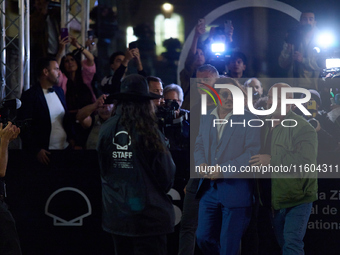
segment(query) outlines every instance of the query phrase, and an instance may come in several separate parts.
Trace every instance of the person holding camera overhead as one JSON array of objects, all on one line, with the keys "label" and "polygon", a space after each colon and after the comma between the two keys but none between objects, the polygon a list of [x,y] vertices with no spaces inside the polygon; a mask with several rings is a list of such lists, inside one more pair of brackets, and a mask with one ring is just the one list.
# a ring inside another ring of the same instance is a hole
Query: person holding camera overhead
[{"label": "person holding camera overhead", "polygon": [[279,64],[281,68],[288,70],[288,77],[297,78],[295,86],[311,89],[318,89],[318,79],[320,74],[321,68],[318,64],[318,59],[317,52],[313,49],[316,45],[316,37],[317,31],[314,11],[306,11],[301,13],[299,26],[296,29],[288,31],[279,59]]},{"label": "person holding camera overhead", "polygon": [[111,94],[119,92],[121,81],[125,74],[127,70],[129,62],[134,58],[136,65],[137,69],[137,73],[145,77],[147,77],[143,67],[140,57],[140,53],[136,43],[134,42],[129,44],[129,48],[125,52],[118,51],[114,53],[110,56],[110,67],[114,75],[105,76],[101,82],[102,92],[107,94]]},{"label": "person holding camera overhead", "polygon": [[[79,109],[96,101],[96,97],[92,88],[91,82],[96,72],[96,68],[93,55],[85,48],[77,42],[77,39],[71,36],[67,36],[60,39],[60,49],[57,55],[57,59],[61,71],[58,85],[64,90],[67,107],[70,113],[73,124],[75,128],[76,138],[76,149],[80,149],[85,148],[86,141],[90,131],[90,129],[84,129],[76,120],[76,115]],[[67,43],[71,43],[77,49],[63,56],[64,51]],[[81,62],[81,52],[87,58]]]},{"label": "person holding camera overhead", "polygon": [[205,23],[204,19],[199,19],[198,23],[195,28],[195,31],[193,40],[185,62],[185,68],[180,72],[180,76],[181,86],[184,92],[184,101],[181,108],[189,110],[190,108],[190,78],[196,78],[196,72],[197,68],[201,66],[205,63],[205,59],[204,46],[198,44],[200,38],[205,32]]}]

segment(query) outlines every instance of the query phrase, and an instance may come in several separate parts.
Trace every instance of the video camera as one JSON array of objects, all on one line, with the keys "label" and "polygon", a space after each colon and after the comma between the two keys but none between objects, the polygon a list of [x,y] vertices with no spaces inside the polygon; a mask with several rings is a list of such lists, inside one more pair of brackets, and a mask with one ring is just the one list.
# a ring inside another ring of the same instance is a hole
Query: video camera
[{"label": "video camera", "polygon": [[159,107],[158,108],[156,115],[157,115],[159,121],[164,127],[168,125],[172,125],[173,123],[173,121],[176,117],[176,112],[179,108],[179,104],[174,100],[172,100],[166,99],[164,105],[163,105]]},{"label": "video camera", "polygon": [[334,78],[340,76],[340,58],[328,58],[330,59],[326,59],[326,67],[323,71],[321,75],[321,76],[324,80],[328,78]]},{"label": "video camera", "polygon": [[302,41],[304,33],[305,34],[312,30],[312,26],[310,24],[307,24],[303,25],[298,25],[298,26],[287,31],[287,34],[285,40],[286,43],[294,45],[297,49],[300,44]]},{"label": "video camera", "polygon": [[225,66],[227,63],[229,58],[230,58],[232,50],[229,43],[227,42],[227,38],[230,30],[233,30],[232,25],[232,21],[230,20],[226,20],[223,26],[213,27],[211,27],[210,34],[211,41],[209,45],[209,51],[208,56],[209,54],[208,62],[216,67],[220,74],[225,74],[226,70],[225,71]]},{"label": "video camera", "polygon": [[210,31],[210,37],[212,38],[212,42],[210,46],[210,50],[213,55],[215,59],[215,60],[224,61],[226,57],[230,57],[230,49],[228,49],[228,45],[226,44],[227,34],[229,34],[229,31],[232,30],[232,21],[230,20],[226,20],[223,26],[216,27],[212,27]]},{"label": "video camera", "polygon": [[7,99],[0,101],[0,123],[3,123],[4,127],[8,124],[8,121],[12,121],[11,122],[22,130],[28,128],[30,125],[31,120],[17,120],[17,111],[21,106],[21,101],[18,99]]}]

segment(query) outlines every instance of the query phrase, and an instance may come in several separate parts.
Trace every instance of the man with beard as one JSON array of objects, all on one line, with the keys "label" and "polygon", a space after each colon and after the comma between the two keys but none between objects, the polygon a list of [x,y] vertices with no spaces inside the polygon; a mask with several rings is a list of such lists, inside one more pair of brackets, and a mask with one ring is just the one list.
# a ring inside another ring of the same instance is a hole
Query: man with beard
[{"label": "man with beard", "polygon": [[[216,108],[201,117],[201,121],[198,135],[196,140],[194,156],[195,160],[195,170],[199,165],[202,178],[199,184],[196,196],[201,199],[199,204],[198,219],[198,227],[196,233],[198,245],[204,254],[237,255],[239,250],[241,239],[250,221],[253,202],[253,187],[254,183],[251,175],[243,176],[239,174],[243,166],[248,166],[248,162],[252,156],[258,153],[260,148],[260,129],[241,124],[257,117],[245,110],[244,115],[238,115],[234,114],[233,104],[235,97],[228,88],[220,88],[219,93],[222,104],[218,104]],[[218,84],[226,84],[240,89],[245,96],[245,92],[237,81],[231,78],[223,78],[215,82]],[[206,171],[203,169],[210,166],[214,166],[222,168],[229,167],[237,169],[235,172],[222,171],[216,170]],[[225,124],[220,124],[214,125],[216,119],[225,120]]]},{"label": "man with beard", "polygon": [[74,144],[73,135],[70,121],[68,117],[63,89],[57,86],[60,75],[59,65],[54,58],[43,58],[38,62],[37,69],[37,75],[39,78],[39,83],[23,93],[21,99],[22,105],[18,113],[18,119],[23,120],[31,120],[31,126],[26,130],[22,130],[22,139],[23,149],[25,149],[34,155],[40,163],[48,165],[50,161],[49,156],[52,153],[48,150],[61,150],[65,149],[69,146]]},{"label": "man with beard", "polygon": [[316,34],[317,32],[315,16],[312,11],[306,11],[301,14],[300,19],[300,23],[297,29],[288,31],[279,59],[279,63],[280,67],[288,70],[288,77],[299,78],[294,85],[297,86],[309,89],[318,89],[318,79],[321,69],[322,68],[318,65],[317,52],[313,49],[316,45]]}]

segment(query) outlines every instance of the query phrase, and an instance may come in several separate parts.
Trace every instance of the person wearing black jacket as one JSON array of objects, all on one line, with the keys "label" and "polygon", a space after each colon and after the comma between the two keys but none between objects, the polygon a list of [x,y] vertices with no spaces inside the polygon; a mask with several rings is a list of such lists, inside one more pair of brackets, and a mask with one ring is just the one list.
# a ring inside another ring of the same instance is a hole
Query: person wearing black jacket
[{"label": "person wearing black jacket", "polygon": [[21,255],[21,251],[19,239],[15,224],[15,220],[10,212],[6,203],[5,202],[6,192],[5,183],[2,178],[5,177],[7,168],[8,158],[8,147],[9,143],[17,137],[21,130],[10,122],[9,121],[7,125],[4,129],[2,123],[0,123],[0,254],[7,255],[5,254],[17,255]]},{"label": "person wearing black jacket", "polygon": [[37,68],[37,73],[39,77],[39,82],[23,93],[21,99],[22,105],[18,112],[18,120],[29,121],[29,128],[22,130],[21,136],[23,148],[35,156],[41,164],[48,165],[50,161],[51,150],[62,150],[68,148],[73,148],[75,143],[75,136],[73,126],[67,108],[63,89],[57,86],[60,74],[59,66],[56,59],[47,57],[40,59]]},{"label": "person wearing black jacket", "polygon": [[158,129],[153,105],[151,99],[159,98],[159,95],[149,94],[147,81],[140,75],[134,74],[126,77],[122,82],[119,92],[111,96],[118,100],[116,114],[104,123],[100,132],[97,146],[102,184],[103,218],[102,226],[104,230],[112,234],[115,248],[115,254],[133,254],[158,255],[166,255],[166,234],[173,232],[175,216],[172,203],[167,193],[171,188],[174,180],[175,166],[170,153],[166,145],[164,137]]},{"label": "person wearing black jacket", "polygon": [[127,70],[129,62],[133,59],[135,59],[137,66],[137,73],[145,77],[146,77],[146,73],[143,69],[142,63],[140,57],[139,48],[134,48],[132,49],[127,49],[125,53],[119,51],[112,54],[110,58],[110,65],[111,69],[114,73],[113,75],[104,77],[101,82],[102,92],[106,94],[111,94],[119,92],[121,81],[125,74]]}]

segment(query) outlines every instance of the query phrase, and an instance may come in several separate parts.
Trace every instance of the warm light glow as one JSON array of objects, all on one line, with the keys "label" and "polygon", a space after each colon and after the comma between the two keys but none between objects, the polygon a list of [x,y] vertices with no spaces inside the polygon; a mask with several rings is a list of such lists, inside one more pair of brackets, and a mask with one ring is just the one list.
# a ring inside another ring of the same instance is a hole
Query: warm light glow
[{"label": "warm light glow", "polygon": [[163,14],[161,14],[157,15],[154,22],[155,28],[156,55],[160,55],[163,51],[164,53],[165,49],[162,45],[164,40],[169,39],[170,37],[179,39],[181,43],[182,42],[184,41],[184,23],[182,17],[175,13],[172,13],[171,18],[165,18]]},{"label": "warm light glow", "polygon": [[164,3],[162,6],[163,10],[166,12],[172,12],[173,10],[173,5],[169,3]]}]

